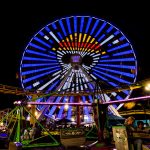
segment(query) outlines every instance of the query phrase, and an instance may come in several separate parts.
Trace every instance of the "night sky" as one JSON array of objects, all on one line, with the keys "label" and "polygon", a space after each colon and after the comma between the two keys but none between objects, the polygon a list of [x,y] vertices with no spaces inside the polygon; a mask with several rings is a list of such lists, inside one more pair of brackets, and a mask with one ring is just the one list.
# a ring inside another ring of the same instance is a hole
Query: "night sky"
[{"label": "night sky", "polygon": [[[137,59],[138,65],[138,74],[137,81],[139,81],[150,77],[149,56],[150,47],[149,46],[150,40],[149,36],[149,32],[150,26],[149,27],[150,13],[150,9],[148,9],[146,3],[143,4],[136,2],[136,4],[131,4],[126,1],[118,3],[106,3],[104,4],[94,0],[88,1],[78,0],[74,0],[70,1],[66,0],[59,1],[57,0],[52,3],[48,3],[42,1],[33,5],[30,1],[25,3],[15,3],[5,2],[1,5],[0,14],[0,25],[1,29],[0,34],[1,38],[0,43],[0,66],[1,70],[0,75],[0,84],[2,84],[14,86],[21,87],[19,79],[16,79],[16,73],[19,72],[19,67],[22,55],[25,48],[28,43],[35,33],[36,33],[43,27],[49,23],[61,18],[74,15],[84,15],[91,16],[106,20],[121,30],[130,41],[135,51]],[[14,95],[10,95],[0,94],[0,108],[11,107],[14,100],[18,99],[18,97]]]}]

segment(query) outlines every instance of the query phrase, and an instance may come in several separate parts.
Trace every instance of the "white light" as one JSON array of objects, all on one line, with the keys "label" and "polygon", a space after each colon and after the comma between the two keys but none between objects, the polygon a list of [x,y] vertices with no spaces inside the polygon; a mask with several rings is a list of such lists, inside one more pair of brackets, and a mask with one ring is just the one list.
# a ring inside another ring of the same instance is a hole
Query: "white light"
[{"label": "white light", "polygon": [[21,102],[22,101],[15,101],[14,104],[19,104],[20,106]]},{"label": "white light", "polygon": [[28,115],[27,120],[30,121],[30,116],[29,117]]},{"label": "white light", "polygon": [[49,37],[45,35],[44,38],[47,40],[49,40]]},{"label": "white light", "polygon": [[79,146],[82,148],[83,148],[86,146],[84,145]]},{"label": "white light", "polygon": [[65,110],[68,110],[69,106],[70,105],[66,104],[64,106]]},{"label": "white light", "polygon": [[56,55],[61,58],[63,56],[58,54]]},{"label": "white light", "polygon": [[88,116],[85,115],[84,118],[86,120],[88,120]]},{"label": "white light", "polygon": [[58,71],[55,73],[51,75],[54,76],[62,72],[60,71],[62,70]]},{"label": "white light", "polygon": [[75,120],[75,118],[72,117],[71,120],[73,123]]},{"label": "white light", "polygon": [[21,101],[18,101],[18,104],[21,104]]},{"label": "white light", "polygon": [[97,79],[93,74],[90,74],[96,81]]},{"label": "white light", "polygon": [[57,51],[59,54],[64,55],[62,52],[58,51]]},{"label": "white light", "polygon": [[39,88],[38,90],[42,90],[48,86],[49,85],[60,76],[60,74],[58,75],[54,78]]},{"label": "white light", "polygon": [[65,98],[65,102],[68,102],[69,98]]},{"label": "white light", "polygon": [[102,54],[97,54],[92,57],[95,57],[100,56]]},{"label": "white light", "polygon": [[33,87],[35,87],[40,84],[39,80],[37,83],[36,81],[33,85]]},{"label": "white light", "polygon": [[55,36],[53,32],[49,32],[50,35],[59,43],[60,42],[58,38]]},{"label": "white light", "polygon": [[116,40],[111,43],[116,44],[120,41],[118,39]]},{"label": "white light", "polygon": [[92,59],[95,60],[99,59],[99,57],[98,57],[94,58]]},{"label": "white light", "polygon": [[100,44],[101,46],[110,40],[115,36],[113,35],[110,36],[101,43]]},{"label": "white light", "polygon": [[98,60],[94,60],[93,62],[98,62]]}]

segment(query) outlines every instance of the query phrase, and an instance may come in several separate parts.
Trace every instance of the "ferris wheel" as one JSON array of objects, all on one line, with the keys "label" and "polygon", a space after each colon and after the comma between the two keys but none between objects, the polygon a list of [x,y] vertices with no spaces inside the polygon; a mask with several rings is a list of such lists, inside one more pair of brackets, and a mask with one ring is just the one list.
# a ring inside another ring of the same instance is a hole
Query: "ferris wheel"
[{"label": "ferris wheel", "polygon": [[[80,91],[91,91],[95,89],[95,84],[98,80],[101,84],[101,88],[119,87],[122,85],[130,85],[136,81],[137,71],[137,62],[134,50],[131,44],[125,35],[116,27],[110,23],[102,19],[88,16],[69,16],[71,17],[62,18],[48,24],[35,34],[26,47],[23,54],[20,67],[20,72],[22,87],[26,90],[44,91],[48,93],[52,91],[64,91],[76,93],[80,93]],[[56,105],[53,106],[49,106],[44,115],[50,116],[55,115],[55,117],[60,118],[64,115],[64,111],[69,120],[72,116],[72,106],[69,106],[66,112],[64,106],[59,107],[59,110]],[[76,98],[73,96],[59,96],[55,97],[46,97],[37,99],[38,102],[52,102],[57,103],[61,102],[65,103],[72,102],[76,102]],[[120,92],[114,92],[107,94],[103,94],[105,101],[127,99],[130,95],[132,91],[130,90],[125,90]],[[93,98],[91,94],[87,96],[81,96],[79,102],[85,103],[88,102],[93,103]],[[89,117],[90,113],[90,109],[84,105],[83,114]],[[113,112],[118,109],[123,105],[112,105],[109,110]],[[44,106],[40,105],[36,107],[39,111],[43,111]]]}]

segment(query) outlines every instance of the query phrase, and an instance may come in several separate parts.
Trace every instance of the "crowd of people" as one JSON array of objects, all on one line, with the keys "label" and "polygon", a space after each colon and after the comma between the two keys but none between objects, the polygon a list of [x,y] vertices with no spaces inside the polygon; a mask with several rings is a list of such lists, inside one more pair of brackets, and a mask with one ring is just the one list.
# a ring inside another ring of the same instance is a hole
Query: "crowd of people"
[{"label": "crowd of people", "polygon": [[149,141],[150,143],[149,139],[145,139],[140,137],[140,136],[135,137],[134,138],[133,133],[141,134],[139,133],[149,133],[150,135],[150,130],[145,130],[144,123],[143,121],[137,121],[137,123],[136,127],[134,126],[135,118],[131,116],[129,117],[125,120],[125,121],[124,125],[126,126],[127,134],[128,134],[128,138],[129,150],[132,150],[132,144],[134,148],[134,150],[142,150],[142,144],[144,144],[144,143]]}]

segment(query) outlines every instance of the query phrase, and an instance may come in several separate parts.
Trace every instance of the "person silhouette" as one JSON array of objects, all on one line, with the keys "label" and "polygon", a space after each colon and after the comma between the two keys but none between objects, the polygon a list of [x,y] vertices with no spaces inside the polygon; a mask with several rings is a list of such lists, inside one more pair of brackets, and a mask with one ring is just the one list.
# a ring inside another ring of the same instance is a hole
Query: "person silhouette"
[{"label": "person silhouette", "polygon": [[[138,138],[134,140],[134,149],[137,150],[142,150],[142,145],[144,141],[140,138]],[[147,132],[143,130],[145,130],[144,123],[143,121],[138,121],[137,123],[137,127],[135,128],[137,133],[138,131],[139,133],[144,132],[146,133]]]},{"label": "person silhouette", "polygon": [[128,136],[128,140],[129,150],[132,150],[133,145],[132,147],[133,143],[134,145],[133,133],[135,130],[134,125],[133,127],[135,120],[136,119],[132,116],[130,116],[126,119],[125,120],[124,125],[126,128],[127,134]]}]

